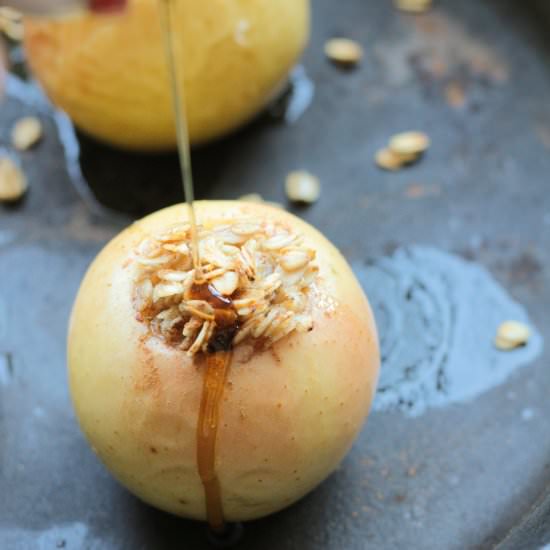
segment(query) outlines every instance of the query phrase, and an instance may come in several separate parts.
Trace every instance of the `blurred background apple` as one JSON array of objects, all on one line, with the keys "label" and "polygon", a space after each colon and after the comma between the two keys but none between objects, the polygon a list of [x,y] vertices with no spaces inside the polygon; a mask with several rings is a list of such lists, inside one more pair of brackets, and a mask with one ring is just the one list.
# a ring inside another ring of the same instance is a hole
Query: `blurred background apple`
[{"label": "blurred background apple", "polygon": [[[130,0],[127,11],[119,16],[84,15],[60,20],[27,19],[25,23],[25,46],[32,70],[53,102],[66,111],[80,129],[106,142],[123,148],[141,150],[160,150],[174,148],[176,142],[166,64],[161,35],[157,0]],[[289,71],[303,50],[309,33],[309,0],[256,0],[252,3],[233,0],[178,0],[174,5],[174,27],[180,62],[183,57],[186,100],[191,143],[199,143],[224,135],[252,118],[284,86]]]}]

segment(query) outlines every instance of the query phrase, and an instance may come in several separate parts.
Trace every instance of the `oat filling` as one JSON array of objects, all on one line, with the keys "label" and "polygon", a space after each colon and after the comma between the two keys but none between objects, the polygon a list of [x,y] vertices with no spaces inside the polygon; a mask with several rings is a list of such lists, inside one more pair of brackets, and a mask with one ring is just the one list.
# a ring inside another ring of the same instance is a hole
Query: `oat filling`
[{"label": "oat filling", "polygon": [[278,222],[241,219],[198,227],[200,267],[200,280],[196,277],[191,254],[191,228],[189,224],[175,224],[156,236],[147,238],[140,243],[135,252],[137,271],[134,289],[134,305],[138,320],[147,324],[152,333],[164,340],[166,344],[183,350],[189,355],[218,351],[250,340],[266,349],[294,331],[303,332],[313,329],[310,302],[310,289],[318,274],[314,250],[303,245],[303,238]]}]

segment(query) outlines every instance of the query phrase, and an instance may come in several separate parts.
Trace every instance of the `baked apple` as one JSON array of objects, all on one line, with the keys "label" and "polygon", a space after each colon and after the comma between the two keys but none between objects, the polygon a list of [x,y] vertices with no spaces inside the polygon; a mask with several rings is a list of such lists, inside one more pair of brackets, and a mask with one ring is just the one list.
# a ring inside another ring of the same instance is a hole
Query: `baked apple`
[{"label": "baked apple", "polygon": [[152,505],[177,515],[218,523],[254,519],[282,509],[312,490],[334,470],[354,441],[368,413],[377,382],[379,357],[376,329],[367,299],[342,255],[319,231],[287,212],[262,204],[226,201],[197,203],[199,265],[193,269],[191,232],[185,205],[177,205],[157,212],[137,222],[113,239],[98,255],[85,276],[73,308],[68,337],[68,360],[72,398],[80,424],[92,447],[111,472],[134,494]]},{"label": "baked apple", "polygon": [[[124,148],[142,150],[159,150],[173,148],[176,143],[166,59],[160,29],[158,0],[130,0],[125,14],[109,16],[86,14],[60,20],[25,19],[25,46],[30,66],[52,101],[68,113],[78,127],[97,138]],[[172,24],[178,59],[182,60],[190,138],[193,143],[203,142],[227,133],[253,117],[284,85],[288,72],[303,50],[309,31],[309,0],[257,0],[245,2],[237,0],[172,0],[174,12]]]}]

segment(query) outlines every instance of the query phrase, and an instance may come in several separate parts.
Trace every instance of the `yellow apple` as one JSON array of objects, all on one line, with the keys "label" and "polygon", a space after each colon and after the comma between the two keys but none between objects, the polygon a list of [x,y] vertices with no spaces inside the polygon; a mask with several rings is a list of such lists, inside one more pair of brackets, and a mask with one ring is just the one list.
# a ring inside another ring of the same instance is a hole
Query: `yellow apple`
[{"label": "yellow apple", "polygon": [[[25,47],[32,70],[53,102],[66,111],[78,127],[99,139],[124,148],[142,150],[160,150],[174,147],[176,143],[167,67],[159,23],[159,0],[129,0],[128,10],[122,15],[99,15],[87,14],[60,20],[25,19]],[[192,143],[200,143],[220,136],[240,126],[260,111],[284,84],[289,70],[302,52],[309,33],[309,0],[257,0],[244,2],[237,0],[172,0],[174,7],[173,25],[178,61],[183,71],[190,136]]]},{"label": "yellow apple", "polygon": [[[322,234],[308,224],[283,210],[260,204],[226,201],[196,203],[197,215],[200,225],[214,227],[254,216],[266,224],[279,224],[302,238],[300,245],[315,252],[316,276],[307,291],[311,330],[293,331],[266,349],[249,348],[244,341],[235,346],[221,406],[215,459],[225,517],[232,522],[261,517],[288,506],[313,489],[335,469],[353,443],[369,411],[378,377],[379,355],[376,329],[368,301],[344,258]],[[71,394],[80,424],[94,450],[116,478],[141,499],[161,509],[187,518],[206,519],[205,496],[197,468],[197,427],[204,375],[204,362],[166,341],[146,327],[135,309],[136,249],[142,241],[187,218],[187,209],[181,204],[157,212],[133,224],[110,242],[95,259],[84,278],[72,312],[68,338],[68,361]],[[296,248],[288,258],[298,259]]]}]

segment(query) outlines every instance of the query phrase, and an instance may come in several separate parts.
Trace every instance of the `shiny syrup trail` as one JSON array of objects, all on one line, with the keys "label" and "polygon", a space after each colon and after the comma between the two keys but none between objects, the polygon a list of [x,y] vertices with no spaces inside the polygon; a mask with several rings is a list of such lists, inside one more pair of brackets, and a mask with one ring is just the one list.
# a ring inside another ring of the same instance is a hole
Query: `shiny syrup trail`
[{"label": "shiny syrup trail", "polygon": [[197,428],[197,457],[198,471],[203,485],[206,503],[207,517],[211,530],[222,533],[225,529],[220,483],[215,470],[216,439],[220,413],[220,405],[231,359],[231,352],[222,351],[208,354],[206,358],[206,368],[203,383],[203,388]]},{"label": "shiny syrup trail", "polygon": [[189,218],[191,226],[192,256],[196,281],[201,279],[196,217],[193,203],[194,199],[194,191],[188,128],[185,106],[185,99],[182,68],[182,55],[178,53],[177,44],[174,39],[172,21],[175,0],[159,0],[159,9],[161,29],[167,64],[173,111],[175,120],[179,159],[185,200],[189,211]]},{"label": "shiny syrup trail", "polygon": [[223,533],[225,529],[220,483],[215,468],[216,446],[217,431],[220,419],[220,405],[232,357],[231,344],[235,333],[238,329],[237,316],[231,300],[221,295],[211,286],[207,284],[194,284],[186,298],[206,301],[214,308],[215,314],[216,329],[210,341],[208,351],[206,355],[206,369],[204,374],[202,395],[197,426],[197,460],[199,475],[203,484],[206,503],[207,518],[211,529],[217,533]]},{"label": "shiny syrup trail", "polygon": [[195,283],[186,299],[203,299],[212,305],[215,311],[216,330],[210,341],[204,373],[202,394],[196,433],[197,457],[198,472],[203,485],[206,504],[207,520],[212,531],[222,534],[226,529],[223,511],[221,489],[215,466],[217,432],[220,420],[220,407],[232,357],[231,348],[233,337],[238,328],[236,323],[237,317],[230,300],[218,294],[213,287],[201,282],[202,276],[200,265],[196,219],[193,203],[194,194],[188,128],[185,107],[185,100],[181,70],[182,56],[177,56],[177,48],[172,30],[174,0],[159,0],[160,22],[167,62],[176,127],[179,160],[182,174],[185,199],[188,206],[191,226],[192,256],[195,273]]}]

